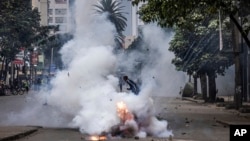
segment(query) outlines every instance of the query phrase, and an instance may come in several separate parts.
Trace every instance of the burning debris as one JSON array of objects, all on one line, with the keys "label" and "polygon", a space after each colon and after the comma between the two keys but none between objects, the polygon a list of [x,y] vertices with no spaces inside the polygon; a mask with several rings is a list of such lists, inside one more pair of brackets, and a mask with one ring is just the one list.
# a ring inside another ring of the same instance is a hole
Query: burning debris
[{"label": "burning debris", "polygon": [[[109,102],[110,98],[106,99],[108,106],[98,107],[100,109],[94,109],[97,110],[103,109],[96,117],[97,112],[93,112],[93,110],[88,111],[88,108],[81,114],[85,114],[75,119],[75,121],[79,121],[89,119],[88,122],[79,122],[85,127],[84,129],[79,126],[80,132],[88,136],[83,137],[84,140],[93,141],[110,140],[114,139],[127,138],[132,138],[137,139],[149,137],[163,138],[165,139],[173,136],[172,131],[168,130],[167,125],[168,127],[167,121],[157,119],[155,112],[153,99],[147,96],[141,95],[137,96],[132,94],[130,95],[125,93],[121,93],[123,94],[113,96],[113,102]],[[92,111],[94,115],[90,116],[90,114]],[[105,102],[104,100],[100,102]]]},{"label": "burning debris", "polygon": [[150,114],[150,110],[146,108],[145,108],[147,112],[146,115],[141,114],[134,112],[129,111],[129,110],[126,105],[123,101],[117,103],[117,114],[120,119],[120,123],[119,124],[112,127],[111,130],[111,135],[114,136],[118,136],[126,138],[130,138],[137,137],[135,138],[143,137],[143,138],[147,136],[147,135],[152,136],[156,136],[163,137],[172,136],[172,133],[168,131],[168,136],[166,133],[167,130],[165,129],[167,128],[165,122],[159,121],[154,117]]},{"label": "burning debris", "polygon": [[93,136],[89,136],[85,137],[85,140],[88,141],[103,141],[107,140],[107,137],[106,136],[92,135]]},{"label": "burning debris", "polygon": [[126,105],[123,101],[117,103],[117,112],[119,119],[120,117],[120,122],[119,124],[112,127],[111,130],[111,135],[113,136],[130,137],[134,137],[138,131],[138,125],[135,120],[134,117],[136,116],[130,112],[129,111]]},{"label": "burning debris", "polygon": [[129,120],[133,120],[134,119],[134,115],[128,111],[126,104],[122,101],[120,102],[118,102],[117,105],[117,111],[118,115],[121,120],[122,123],[124,123]]}]

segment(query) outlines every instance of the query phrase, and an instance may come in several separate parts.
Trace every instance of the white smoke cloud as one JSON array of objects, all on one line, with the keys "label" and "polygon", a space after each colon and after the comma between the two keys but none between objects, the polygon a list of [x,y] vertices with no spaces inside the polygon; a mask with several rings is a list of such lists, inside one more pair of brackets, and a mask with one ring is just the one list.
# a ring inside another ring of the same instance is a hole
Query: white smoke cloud
[{"label": "white smoke cloud", "polygon": [[[111,127],[120,123],[120,120],[117,114],[116,107],[117,102],[124,101],[130,111],[138,117],[138,121],[143,125],[137,133],[138,136],[145,136],[148,134],[159,137],[167,137],[173,133],[167,129],[167,121],[158,121],[155,115],[154,103],[150,96],[177,96],[179,88],[185,80],[185,76],[175,70],[173,65],[171,65],[172,54],[168,52],[168,44],[174,33],[165,33],[158,27],[154,25],[146,26],[143,31],[144,36],[149,49],[149,56],[146,57],[149,62],[140,73],[142,80],[141,93],[137,96],[130,92],[118,92],[118,79],[115,74],[117,66],[125,66],[128,70],[133,72],[133,67],[139,57],[143,57],[142,53],[133,53],[125,60],[119,55],[113,53],[114,37],[114,27],[110,22],[106,20],[106,15],[98,15],[94,14],[93,5],[97,2],[93,0],[76,0],[75,8],[76,28],[74,38],[62,47],[61,53],[63,62],[66,67],[64,70],[58,72],[51,82],[52,86],[51,90],[42,90],[37,94],[30,98],[39,102],[27,102],[29,104],[24,110],[19,113],[20,116],[15,116],[11,113],[8,123],[14,124],[21,123],[25,125],[58,126],[75,127],[79,128],[81,132],[91,134],[99,134],[104,131],[109,132]],[[39,114],[39,118],[33,118],[30,122],[27,117],[32,117]],[[131,121],[127,124],[133,126],[135,122]],[[42,106],[46,102],[48,106]],[[34,104],[30,109],[31,103]],[[169,81],[174,80],[174,83]]]},{"label": "white smoke cloud", "polygon": [[218,95],[221,96],[233,96],[234,94],[234,89],[235,85],[234,87],[235,82],[234,84],[235,78],[235,67],[234,65],[230,67],[225,71],[225,76],[221,76],[219,75],[216,80],[216,84],[218,91]]},{"label": "white smoke cloud", "polygon": [[59,72],[53,82],[53,89],[50,96],[48,98],[48,103],[60,108],[65,113],[74,115],[72,126],[79,127],[82,132],[86,132],[90,134],[99,134],[103,131],[108,131],[111,126],[120,121],[116,116],[115,102],[111,101],[117,93],[115,88],[119,80],[111,75],[116,63],[116,58],[112,51],[114,26],[106,20],[106,15],[94,15],[93,8],[94,1],[82,1],[78,0],[76,3],[76,29],[75,38],[63,47],[61,51],[62,57],[67,69]]},{"label": "white smoke cloud", "polygon": [[164,31],[160,28],[155,25],[148,25],[143,29],[143,33],[145,40],[145,41],[149,48],[149,61],[151,62],[142,72],[142,78],[145,79],[141,81],[146,82],[155,82],[155,85],[152,92],[152,95],[157,96],[165,96],[172,97],[172,96],[176,97],[178,94],[180,87],[184,85],[187,79],[186,75],[182,72],[179,72],[175,70],[175,66],[171,64],[171,60],[174,58],[174,54],[168,51],[169,45],[169,43],[172,38],[174,34],[173,32],[166,32]]},{"label": "white smoke cloud", "polygon": [[[79,128],[81,132],[92,134],[99,134],[104,131],[109,132],[112,126],[119,124],[120,120],[116,112],[116,103],[123,100],[127,105],[130,111],[134,112],[141,120],[148,118],[147,122],[149,125],[145,126],[141,132],[149,133],[155,136],[167,137],[173,133],[165,128],[167,127],[167,121],[158,121],[154,116],[153,104],[149,97],[151,89],[149,85],[142,90],[139,97],[133,94],[124,92],[120,94],[117,90],[118,84],[118,78],[113,75],[117,65],[124,62],[118,62],[120,57],[112,53],[114,26],[105,19],[106,15],[93,15],[93,1],[90,2],[77,0],[76,3],[76,31],[75,38],[64,46],[61,52],[63,60],[68,69],[59,72],[52,82],[53,88],[48,99],[49,104],[58,108],[64,113],[74,116],[70,125],[71,126]],[[157,130],[155,126],[162,127]],[[129,68],[129,63],[125,65]],[[152,40],[152,46],[155,45]],[[165,42],[166,44],[169,40]]]}]

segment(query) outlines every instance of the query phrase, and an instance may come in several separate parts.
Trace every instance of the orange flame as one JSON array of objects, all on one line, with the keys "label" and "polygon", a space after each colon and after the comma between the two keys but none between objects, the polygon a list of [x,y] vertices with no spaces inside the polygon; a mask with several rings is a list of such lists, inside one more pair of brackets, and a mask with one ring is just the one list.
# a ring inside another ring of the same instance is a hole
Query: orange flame
[{"label": "orange flame", "polygon": [[87,137],[86,140],[91,141],[103,141],[107,140],[106,136],[103,136],[94,135]]},{"label": "orange flame", "polygon": [[122,122],[125,122],[127,120],[132,120],[134,118],[133,115],[134,114],[131,114],[127,108],[126,104],[122,101],[120,102],[118,102],[117,105],[117,111],[118,115]]}]

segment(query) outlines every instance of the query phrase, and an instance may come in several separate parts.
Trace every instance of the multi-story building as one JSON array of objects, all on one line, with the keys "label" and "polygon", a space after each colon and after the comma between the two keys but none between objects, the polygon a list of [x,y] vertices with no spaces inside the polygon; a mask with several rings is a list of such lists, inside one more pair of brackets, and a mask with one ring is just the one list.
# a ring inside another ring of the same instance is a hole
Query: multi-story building
[{"label": "multi-story building", "polygon": [[127,18],[127,27],[125,31],[124,30],[124,35],[127,36],[134,36],[136,38],[138,35],[138,27],[144,25],[144,23],[140,19],[138,14],[137,13],[140,8],[143,4],[144,3],[139,3],[139,5],[137,6],[135,5],[133,6],[131,1],[125,0],[118,0],[121,1],[122,5],[123,6],[124,6],[123,10],[126,14],[123,15]]},{"label": "multi-story building", "polygon": [[69,23],[71,22],[70,9],[70,4],[75,0],[32,0],[32,5],[33,7],[37,7],[40,13],[41,17],[41,22],[40,20],[41,25],[59,25],[60,29],[60,32],[69,32],[72,30]]},{"label": "multi-story building", "polygon": [[[40,13],[41,17],[41,25],[59,25],[60,27],[60,32],[69,32],[74,30],[72,27],[73,20],[71,14],[72,16],[71,10],[70,8],[73,3],[76,0],[32,0],[32,5],[33,7],[37,7]],[[140,20],[138,13],[137,15],[137,12],[143,3],[141,3],[137,6],[133,6],[131,1],[125,0],[119,0],[122,4],[124,7],[123,12],[128,13],[124,15],[127,19],[127,27],[124,32],[125,37],[126,35],[125,42],[126,47],[125,48],[129,46],[138,35],[138,27],[139,27],[145,24]]]},{"label": "multi-story building", "polygon": [[127,19],[127,27],[124,32],[125,37],[126,36],[124,40],[124,48],[128,48],[129,45],[137,38],[138,34],[138,29],[142,26],[144,25],[143,21],[140,19],[138,14],[137,13],[140,8],[143,4],[144,3],[139,3],[139,5],[137,6],[135,5],[133,6],[131,1],[125,0],[120,0],[122,4],[123,7],[124,5],[124,12],[128,13],[124,15]]},{"label": "multi-story building", "polygon": [[40,24],[43,25],[48,25],[48,0],[32,0],[32,7],[34,8],[38,8],[38,10],[40,13],[41,19]]},{"label": "multi-story building", "polygon": [[[71,24],[73,20],[71,14],[71,10],[70,8],[73,3],[76,0],[32,0],[32,5],[33,7],[37,7],[40,13],[41,17],[41,25],[59,25],[61,30],[61,32],[68,32],[72,30],[71,25],[73,24]],[[121,1],[123,6],[125,6],[124,8],[124,12],[128,13],[124,15],[127,19],[127,27],[124,33],[127,36],[133,36],[136,38],[138,35],[138,26],[144,25],[144,23],[140,20],[138,15],[137,12],[141,6],[143,4],[141,3],[137,6],[132,6],[132,2],[127,0],[118,0]]]},{"label": "multi-story building", "polygon": [[[59,29],[61,29],[56,33],[67,33],[72,31],[72,28],[70,28],[71,22],[72,22],[71,13],[70,14],[71,8],[70,10],[71,4],[75,1],[73,0],[32,0],[32,7],[34,8],[38,8],[38,10],[40,13],[40,17],[41,19],[40,24],[45,26],[50,25],[55,25],[55,26],[59,25]],[[39,61],[34,64],[38,64],[38,68],[39,67],[43,68],[44,65],[44,58],[43,54],[39,54],[38,56],[35,56],[35,60]],[[51,51],[52,53],[53,55],[53,51]],[[43,65],[39,65],[39,64],[43,64]]]},{"label": "multi-story building", "polygon": [[60,27],[60,31],[63,32],[68,32],[72,29],[69,28],[70,18],[70,11],[69,0],[49,0],[48,19],[48,25],[59,25]]},{"label": "multi-story building", "polygon": [[132,9],[132,35],[137,37],[138,35],[138,29],[145,24],[144,23],[143,21],[142,21],[137,13],[140,9],[141,7],[144,3],[139,3],[138,6],[133,6]]}]

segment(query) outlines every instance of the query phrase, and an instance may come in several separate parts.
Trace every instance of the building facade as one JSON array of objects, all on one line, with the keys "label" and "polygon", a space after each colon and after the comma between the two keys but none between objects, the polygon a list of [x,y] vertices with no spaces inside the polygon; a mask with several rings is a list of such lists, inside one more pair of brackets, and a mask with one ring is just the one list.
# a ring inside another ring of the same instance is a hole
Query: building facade
[{"label": "building facade", "polygon": [[139,3],[139,5],[137,6],[135,5],[133,6],[131,1],[125,0],[118,0],[121,2],[122,6],[124,6],[123,10],[126,14],[123,15],[127,18],[127,27],[125,31],[124,30],[124,35],[127,36],[134,36],[135,39],[138,35],[138,27],[143,26],[144,24],[142,20],[140,20],[139,15],[137,13],[140,8],[143,4],[144,3]]},{"label": "building facade", "polygon": [[124,40],[124,48],[128,48],[132,43],[138,36],[138,29],[145,24],[144,23],[141,19],[140,19],[138,14],[136,13],[138,12],[140,8],[144,3],[139,3],[139,5],[137,6],[135,5],[133,6],[131,1],[125,0],[120,0],[120,1],[123,7],[124,5],[124,10],[123,12],[127,13],[124,15],[127,19],[126,24],[127,22],[127,26],[124,32],[125,37],[126,36]]},{"label": "building facade", "polygon": [[41,19],[40,24],[45,26],[48,25],[48,0],[32,0],[32,8],[38,8],[38,10],[40,13]]},{"label": "building facade", "polygon": [[70,6],[73,0],[32,0],[32,4],[33,8],[37,7],[39,11],[41,16],[41,22],[40,20],[41,25],[59,25],[60,31],[58,32],[64,33],[69,32],[73,29],[70,28],[71,16],[70,10]]},{"label": "building facade", "polygon": [[[32,4],[33,8],[37,7],[39,11],[41,16],[41,22],[40,20],[41,25],[59,25],[60,31],[58,32],[63,33],[72,32],[74,31],[73,27],[74,20],[71,12],[72,10],[71,8],[75,0],[32,0]],[[116,0],[121,2],[122,6],[124,6],[123,11],[125,13],[127,13],[123,15],[127,18],[126,24],[127,22],[127,26],[124,32],[125,37],[126,35],[125,42],[126,47],[127,47],[137,38],[138,34],[138,27],[143,26],[144,24],[140,19],[138,14],[137,13],[140,8],[143,4],[144,3],[141,3],[137,6],[133,6],[131,1],[125,0]]]}]

